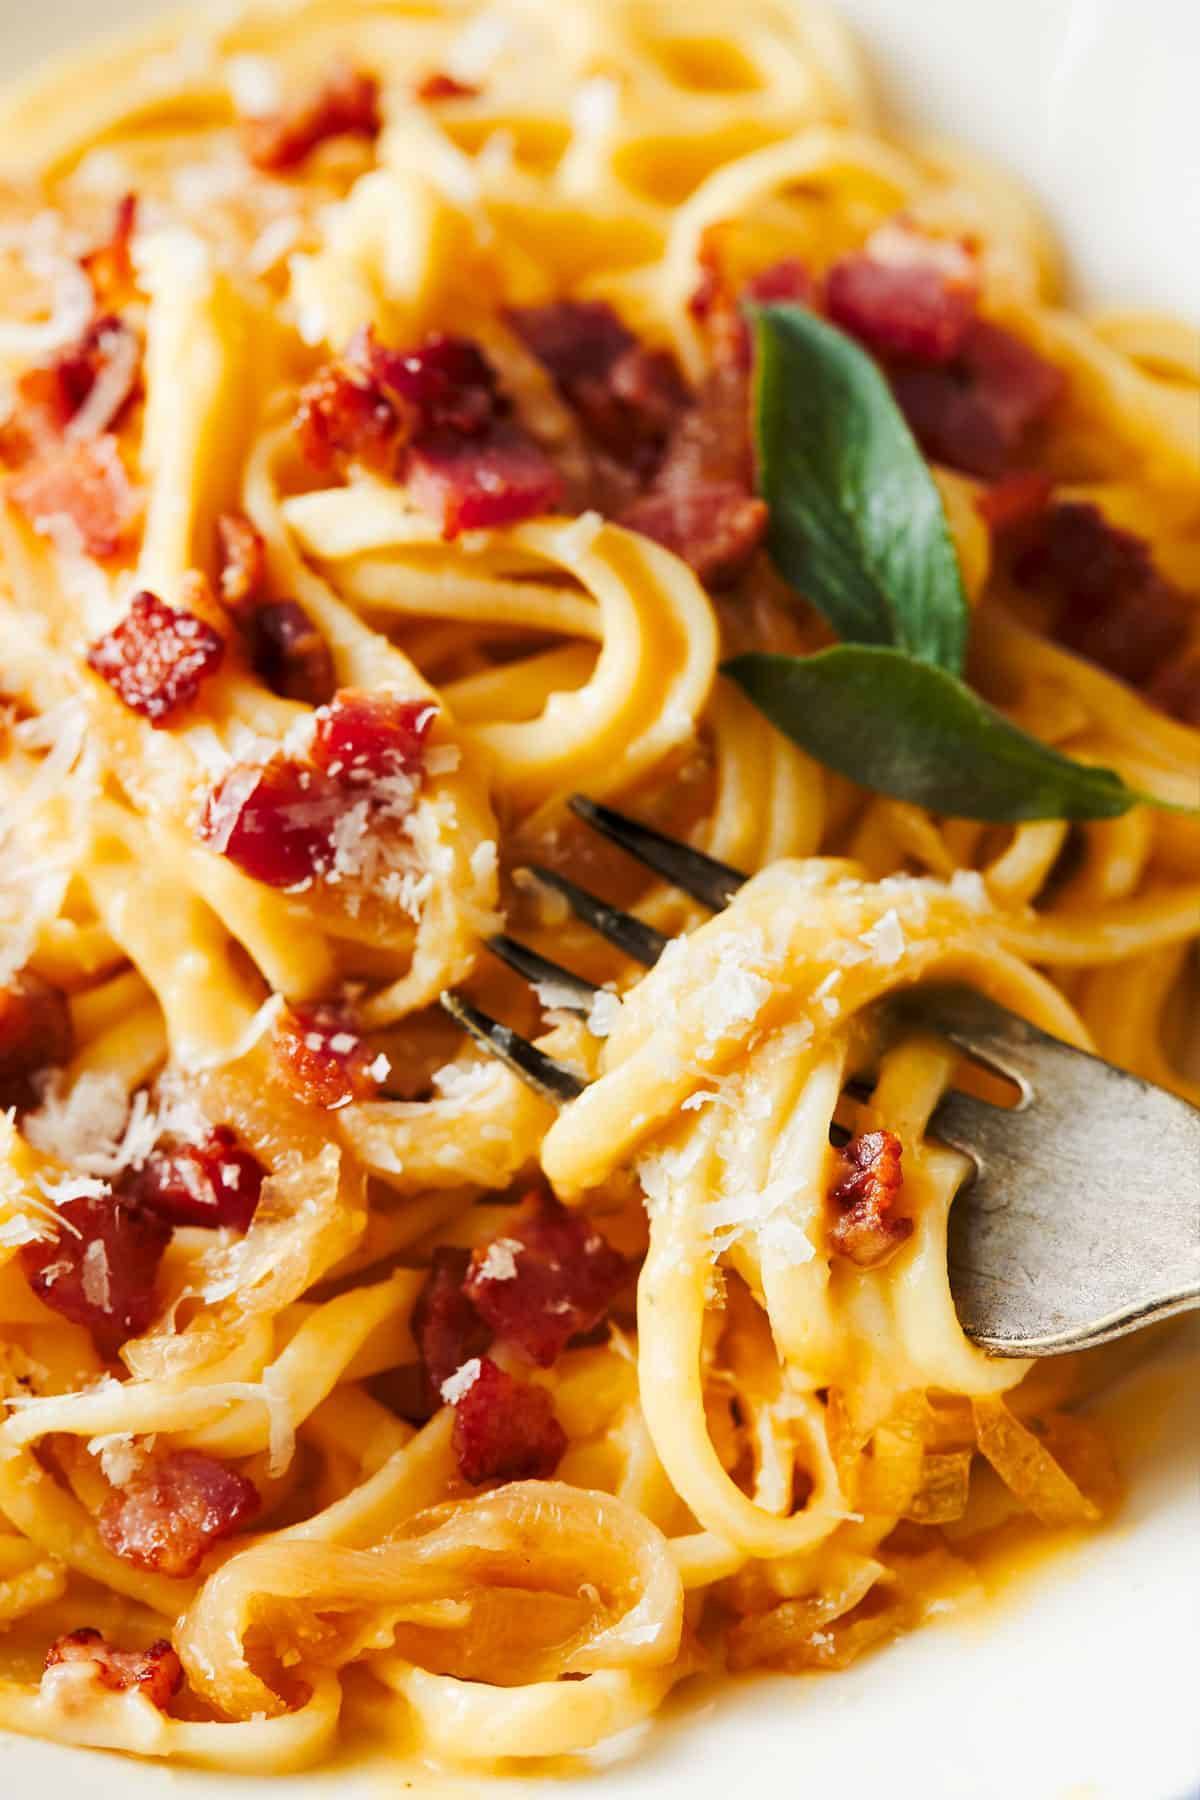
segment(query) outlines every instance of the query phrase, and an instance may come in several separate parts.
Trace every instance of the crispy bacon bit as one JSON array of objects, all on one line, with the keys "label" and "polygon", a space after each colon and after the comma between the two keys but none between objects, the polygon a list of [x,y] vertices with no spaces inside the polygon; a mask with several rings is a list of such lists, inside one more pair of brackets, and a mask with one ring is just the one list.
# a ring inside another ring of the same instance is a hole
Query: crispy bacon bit
[{"label": "crispy bacon bit", "polygon": [[255,608],[249,620],[248,631],[251,661],[256,671],[272,692],[315,707],[328,703],[333,693],[336,679],[332,655],[327,642],[304,608],[295,600],[265,601]]},{"label": "crispy bacon bit", "polygon": [[411,455],[411,493],[418,506],[439,522],[444,538],[451,539],[465,531],[500,528],[555,509],[563,492],[562,478],[540,446],[518,427],[501,421],[481,441],[463,440],[445,432],[415,442]]},{"label": "crispy bacon bit", "polygon": [[811,306],[816,298],[816,285],[808,267],[799,258],[786,258],[764,268],[749,279],[744,288],[744,299],[757,304],[786,303]]},{"label": "crispy bacon bit", "polygon": [[498,395],[494,372],[475,346],[467,341],[435,335],[419,348],[404,353],[380,344],[369,326],[356,334],[340,361],[325,366],[301,395],[297,426],[304,454],[319,469],[332,468],[352,457],[386,474],[398,474],[403,454],[414,437],[444,429],[454,435],[475,437],[486,431],[496,414]]},{"label": "crispy bacon bit", "polygon": [[91,281],[98,305],[110,306],[126,299],[136,282],[131,253],[132,240],[137,224],[138,202],[135,193],[127,193],[117,203],[108,239],[83,257],[83,266]]},{"label": "crispy bacon bit", "polygon": [[789,303],[813,307],[817,298],[816,284],[807,266],[797,258],[784,259],[761,269],[737,292],[722,267],[718,232],[706,231],[700,254],[701,278],[689,301],[689,312],[706,329],[715,365],[733,365],[749,372],[752,360],[751,336],[743,309],[745,302],[756,304]]},{"label": "crispy bacon bit", "polygon": [[243,148],[249,160],[258,168],[270,173],[293,169],[324,141],[339,136],[354,136],[373,140],[382,129],[378,79],[342,62],[319,88],[299,97],[276,112],[244,118],[241,123]]},{"label": "crispy bacon bit", "polygon": [[749,565],[763,538],[767,523],[766,504],[733,482],[700,482],[692,486],[679,485],[636,501],[620,522],[663,545],[689,564],[704,585],[718,591],[736,581]]},{"label": "crispy bacon bit", "polygon": [[476,1371],[463,1370],[463,1377],[473,1374],[456,1400],[452,1444],[461,1475],[473,1486],[490,1480],[505,1481],[550,1478],[567,1448],[567,1436],[554,1412],[551,1398],[546,1389],[519,1381],[483,1356]]},{"label": "crispy bacon bit", "polygon": [[415,97],[424,102],[431,102],[445,99],[477,97],[482,90],[477,85],[462,81],[445,71],[435,69],[419,80],[414,90]]},{"label": "crispy bacon bit", "polygon": [[63,1065],[70,1057],[75,1043],[68,1001],[62,992],[31,972],[18,973],[0,991],[0,1108],[30,1105],[33,1099],[30,1077],[42,1069]]},{"label": "crispy bacon bit", "polygon": [[295,428],[302,453],[318,472],[343,471],[353,460],[392,479],[397,475],[407,437],[407,424],[380,384],[375,383],[359,352],[360,338],[356,338],[341,361],[324,365],[300,393]]},{"label": "crispy bacon bit", "polygon": [[374,1096],[387,1069],[386,1058],[378,1057],[365,1043],[350,1012],[337,1004],[325,1003],[284,1011],[276,1027],[273,1043],[275,1064],[285,1082],[306,1103],[332,1111]]},{"label": "crispy bacon bit", "polygon": [[240,1145],[232,1128],[219,1124],[198,1144],[182,1143],[155,1148],[142,1168],[124,1185],[124,1196],[176,1226],[227,1227],[244,1233],[255,1215],[266,1171],[255,1155]]},{"label": "crispy bacon bit", "polygon": [[39,1241],[21,1246],[22,1263],[33,1291],[51,1308],[90,1331],[100,1353],[112,1358],[127,1339],[141,1334],[151,1322],[156,1310],[155,1284],[159,1265],[172,1231],[168,1222],[112,1193],[68,1199],[56,1208],[63,1225],[58,1238],[51,1242]]},{"label": "crispy bacon bit", "polygon": [[317,707],[331,700],[335,685],[335,671],[329,646],[303,606],[294,599],[269,600],[265,596],[267,580],[266,548],[260,533],[242,513],[223,513],[217,518],[218,590],[222,602],[242,624],[252,665],[264,682],[278,695]]},{"label": "crispy bacon bit", "polygon": [[402,353],[379,344],[369,329],[357,334],[342,359],[322,369],[301,395],[296,424],[302,450],[316,469],[342,469],[355,460],[392,478],[408,480],[416,503],[438,520],[447,539],[464,530],[509,524],[554,506],[562,495],[561,477],[541,448],[513,421],[492,369],[473,343],[437,335],[418,348]]},{"label": "crispy bacon bit", "polygon": [[988,480],[1002,475],[1027,451],[1038,428],[1046,422],[1066,387],[1062,372],[1011,333],[985,320],[973,322],[955,360],[941,367],[897,366],[891,369],[892,388],[912,430],[929,457]]},{"label": "crispy bacon bit", "polygon": [[216,519],[218,566],[218,593],[223,604],[235,613],[248,604],[256,605],[264,594],[267,572],[265,543],[260,533],[243,513],[223,512]]},{"label": "crispy bacon bit", "polygon": [[825,302],[830,319],[881,357],[932,365],[944,365],[960,354],[975,316],[978,287],[974,261],[961,246],[891,226],[874,235],[864,250],[843,257],[830,268],[825,282]]},{"label": "crispy bacon bit", "polygon": [[141,1692],[160,1710],[165,1711],[182,1684],[183,1672],[180,1660],[170,1643],[164,1639],[157,1640],[144,1651],[127,1651],[115,1649],[96,1628],[84,1627],[58,1638],[46,1653],[45,1670],[66,1664],[91,1664],[96,1677],[105,1687],[118,1692],[135,1689]]},{"label": "crispy bacon bit", "polygon": [[455,1246],[441,1246],[433,1254],[429,1275],[414,1307],[411,1324],[428,1389],[427,1417],[440,1403],[441,1385],[472,1359],[481,1356],[491,1343],[493,1333],[463,1289],[470,1259],[468,1250]]},{"label": "crispy bacon bit", "polygon": [[718,589],[735,583],[749,566],[765,535],[768,509],[753,493],[753,461],[750,436],[750,341],[740,304],[741,299],[811,301],[812,283],[805,266],[791,259],[761,271],[739,296],[727,283],[714,249],[705,256],[707,275],[704,292],[694,305],[705,322],[714,362],[692,405],[681,413],[655,477],[645,493],[622,512],[620,522],[651,537],[684,559],[708,587]]},{"label": "crispy bacon bit", "polygon": [[345,818],[359,835],[376,825],[402,823],[416,802],[423,770],[423,742],[437,710],[428,702],[401,699],[387,691],[369,693],[346,689],[316,714],[311,763],[278,756],[265,765],[239,765],[229,771],[209,796],[198,829],[203,840],[256,879],[284,889],[299,886],[322,874],[337,880],[343,872],[338,825]]},{"label": "crispy bacon bit", "polygon": [[116,423],[138,387],[142,347],[136,333],[117,316],[106,315],[93,321],[78,341],[49,359],[26,370],[16,382],[17,413],[14,425],[5,436],[8,460],[27,461],[44,451],[52,451],[65,435],[81,439],[100,436]]},{"label": "crispy bacon bit", "polygon": [[520,338],[545,367],[597,446],[645,478],[660,460],[669,434],[690,397],[674,358],[668,352],[650,350],[640,344],[606,302],[561,301],[543,306],[515,309],[508,316]]},{"label": "crispy bacon bit", "polygon": [[1145,694],[1150,703],[1185,725],[1200,730],[1200,650],[1196,650],[1180,658],[1168,658],[1146,688]]},{"label": "crispy bacon bit", "polygon": [[378,384],[401,419],[407,418],[414,437],[444,431],[465,437],[485,433],[503,407],[495,372],[475,344],[465,339],[435,334],[417,348],[399,352],[379,344],[367,332],[361,356],[372,380]]},{"label": "crispy bacon bit", "polygon": [[875,1131],[854,1136],[841,1152],[843,1172],[828,1196],[837,1213],[827,1232],[832,1249],[861,1267],[875,1267],[885,1261],[913,1232],[913,1219],[893,1215],[903,1185],[901,1142],[891,1131]]},{"label": "crispy bacon bit", "polygon": [[1054,485],[1051,477],[1036,471],[1024,471],[1005,476],[980,492],[975,501],[977,511],[994,533],[1001,534],[1036,518],[1050,503]]},{"label": "crispy bacon bit", "polygon": [[1154,566],[1148,546],[1135,535],[1109,524],[1095,506],[1066,502],[1045,510],[1019,538],[1012,568],[1016,582],[1048,596],[1058,606],[1052,632],[1061,643],[1117,677],[1137,686],[1149,681],[1184,647],[1197,607],[1168,584]]},{"label": "crispy bacon bit", "polygon": [[112,1553],[132,1566],[172,1577],[187,1577],[194,1573],[213,1544],[225,1538],[258,1514],[262,1501],[251,1480],[212,1457],[185,1449],[148,1464],[107,1501],[97,1521],[100,1538]]},{"label": "crispy bacon bit", "polygon": [[139,499],[122,462],[116,440],[110,433],[97,437],[68,442],[42,455],[8,482],[8,495],[38,532],[74,549],[101,560],[116,555],[127,543],[140,512]]},{"label": "crispy bacon bit", "polygon": [[224,640],[207,622],[189,611],[172,608],[148,591],[138,592],[121,622],[91,646],[87,654],[88,665],[108,683],[123,703],[154,726],[162,726],[194,701],[202,684],[216,672],[224,655]]},{"label": "crispy bacon bit", "polygon": [[334,697],[331,703],[317,712],[312,752],[316,764],[348,786],[360,786],[403,774],[414,775],[422,770],[426,738],[439,709],[427,700],[403,699],[389,692],[342,689]]},{"label": "crispy bacon bit", "polygon": [[474,1253],[463,1291],[498,1336],[543,1367],[551,1365],[572,1337],[597,1326],[630,1273],[626,1261],[581,1214],[569,1211],[552,1197],[541,1195],[529,1199],[509,1232]]},{"label": "crispy bacon bit", "polygon": [[321,771],[279,756],[263,766],[241,764],[228,771],[208,797],[197,833],[215,852],[225,855],[249,876],[276,888],[297,888],[312,880],[328,863],[333,830],[345,807],[345,797],[335,781]]}]

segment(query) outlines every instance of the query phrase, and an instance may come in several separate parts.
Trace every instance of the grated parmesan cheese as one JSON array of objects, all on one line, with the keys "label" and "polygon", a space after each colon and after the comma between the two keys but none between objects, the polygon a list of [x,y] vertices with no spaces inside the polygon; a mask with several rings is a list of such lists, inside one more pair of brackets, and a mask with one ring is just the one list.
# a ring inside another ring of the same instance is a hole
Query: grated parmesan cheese
[{"label": "grated parmesan cheese", "polygon": [[643,1158],[638,1162],[636,1172],[644,1193],[647,1213],[652,1219],[658,1211],[668,1209],[674,1198],[675,1192],[694,1171],[705,1151],[705,1145],[699,1136],[695,1135],[678,1148],[669,1148]]},{"label": "grated parmesan cheese", "polygon": [[736,1026],[754,1019],[771,994],[771,984],[766,978],[736,965],[721,969],[719,980],[711,988],[705,1023],[705,1040],[711,1044]]},{"label": "grated parmesan cheese", "polygon": [[453,744],[438,744],[429,747],[424,754],[424,767],[427,774],[433,776],[450,773],[458,769],[461,763],[461,752],[458,746]]},{"label": "grated parmesan cheese", "polygon": [[5,1219],[0,1225],[0,1248],[18,1248],[25,1244],[40,1242],[52,1242],[57,1235],[57,1220],[53,1223],[47,1218],[40,1216],[31,1217],[24,1212],[17,1212]]},{"label": "grated parmesan cheese", "polygon": [[455,1405],[464,1397],[478,1379],[481,1372],[481,1359],[477,1357],[465,1362],[441,1384],[440,1393],[443,1402],[450,1405]]},{"label": "grated parmesan cheese", "polygon": [[434,1089],[442,1099],[459,1104],[469,1104],[480,1097],[482,1093],[492,1087],[496,1078],[497,1065],[483,1060],[472,1062],[456,1062],[445,1065],[434,1072],[431,1079]]},{"label": "grated parmesan cheese", "polygon": [[976,870],[957,869],[949,881],[949,893],[970,911],[982,912],[990,909],[990,897],[982,875]]},{"label": "grated parmesan cheese", "polygon": [[112,1296],[111,1273],[107,1246],[102,1239],[97,1238],[88,1244],[84,1252],[80,1266],[82,1292],[89,1305],[103,1312],[109,1311]]},{"label": "grated parmesan cheese", "polygon": [[477,1272],[477,1278],[501,1282],[515,1279],[517,1275],[517,1255],[523,1247],[519,1240],[503,1237],[491,1241]]},{"label": "grated parmesan cheese", "polygon": [[575,987],[569,983],[551,978],[546,978],[532,984],[533,990],[543,1010],[547,1012],[558,1011],[572,1012],[579,1004],[579,994]]},{"label": "grated parmesan cheese", "polygon": [[144,1462],[144,1454],[141,1446],[136,1443],[132,1433],[115,1432],[92,1437],[87,1444],[88,1452],[99,1459],[102,1474],[113,1487],[124,1488],[132,1481]]},{"label": "grated parmesan cheese", "polygon": [[59,1175],[35,1174],[35,1182],[40,1191],[53,1206],[60,1206],[72,1200],[82,1198],[102,1198],[111,1192],[109,1183],[101,1178],[78,1174],[67,1171]]},{"label": "grated parmesan cheese", "polygon": [[603,1039],[610,1036],[620,1021],[622,1003],[620,997],[610,989],[602,988],[593,997],[586,1021],[588,1030],[593,1036]]},{"label": "grated parmesan cheese", "polygon": [[42,1079],[40,1105],[25,1116],[23,1134],[34,1148],[88,1174],[116,1174],[123,1165],[118,1155],[130,1107],[124,1081],[114,1072],[87,1071],[67,1090],[61,1070]]},{"label": "grated parmesan cheese", "polygon": [[229,91],[237,112],[246,117],[264,116],[278,110],[282,103],[283,93],[278,66],[266,57],[249,54],[240,54],[226,59],[224,71]]},{"label": "grated parmesan cheese", "polygon": [[472,853],[470,860],[471,873],[475,880],[482,883],[495,875],[498,869],[498,848],[495,840],[482,840]]},{"label": "grated parmesan cheese", "polygon": [[870,947],[876,961],[887,966],[894,965],[902,959],[907,945],[902,925],[897,911],[893,908],[887,911],[863,936],[863,942]]}]

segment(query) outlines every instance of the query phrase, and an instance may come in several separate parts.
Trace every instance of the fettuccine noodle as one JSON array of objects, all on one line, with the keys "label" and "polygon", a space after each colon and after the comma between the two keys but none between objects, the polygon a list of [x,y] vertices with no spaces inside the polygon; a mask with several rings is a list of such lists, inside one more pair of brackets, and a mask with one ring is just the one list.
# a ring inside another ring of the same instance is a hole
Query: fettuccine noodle
[{"label": "fettuccine noodle", "polygon": [[[731,652],[821,648],[829,632],[754,545],[733,571],[708,568],[597,488],[631,478],[518,321],[563,299],[611,310],[681,392],[707,390],[717,354],[703,291],[794,261],[813,283],[884,231],[971,250],[982,315],[1061,373],[1065,392],[1020,469],[1141,543],[1174,590],[1200,593],[1200,360],[1193,334],[1169,320],[1065,311],[1053,245],[1024,196],[965,156],[884,136],[855,48],[815,5],[723,0],[267,0],[179,23],[35,78],[0,108],[0,686],[0,1079],[7,1083],[0,1176],[0,1727],[247,1774],[303,1768],[332,1754],[348,1698],[430,1756],[487,1763],[583,1751],[655,1712],[678,1681],[713,1665],[836,1668],[978,1587],[977,1565],[1018,1518],[1048,1529],[1096,1522],[1118,1485],[1100,1434],[1066,1408],[1098,1379],[1091,1361],[991,1359],[963,1336],[946,1276],[947,1215],[969,1164],[926,1131],[958,1065],[943,1042],[886,1025],[888,996],[929,978],[965,981],[1053,1033],[1200,1102],[1176,1052],[1200,910],[1200,826],[1183,812],[1140,805],[1116,820],[985,826],[852,787],[780,734],[718,668]],[[972,612],[971,681],[1027,732],[1169,804],[1195,801],[1200,717],[1058,640],[996,546],[982,476],[934,466]],[[478,347],[497,383],[496,462],[458,531],[422,487],[461,499],[446,444],[404,472],[364,453],[314,462],[294,428],[298,404],[325,378],[336,410],[368,390],[336,386],[353,356],[420,347],[436,332]],[[543,1295],[579,1328],[545,1355],[520,1353],[528,1320],[462,1340],[461,1365],[430,1360],[438,1268],[502,1290],[548,1217],[579,1257],[622,1258],[598,1306]],[[714,919],[592,839],[565,809],[572,792],[613,801],[752,876]],[[220,794],[284,770],[297,844],[339,780],[343,811],[311,867],[263,870],[263,838],[219,840]],[[560,1110],[458,1036],[436,1001],[457,986],[589,1079]],[[901,1224],[860,1250],[833,1231],[834,1129],[902,1159]],[[145,592],[218,646],[190,686],[96,657]],[[644,975],[579,924],[527,869],[544,863],[675,940]],[[349,691],[410,735],[377,786],[311,759]],[[600,985],[589,1021],[520,986],[482,948],[501,927]],[[515,433],[530,469],[554,471],[546,504],[495,514]],[[344,97],[300,146],[269,134],[334,79]],[[503,1448],[482,1451],[467,1409],[492,1381]],[[262,561],[239,596],[229,530]],[[284,636],[265,662],[255,604]],[[1174,659],[1197,656],[1198,608]]]}]

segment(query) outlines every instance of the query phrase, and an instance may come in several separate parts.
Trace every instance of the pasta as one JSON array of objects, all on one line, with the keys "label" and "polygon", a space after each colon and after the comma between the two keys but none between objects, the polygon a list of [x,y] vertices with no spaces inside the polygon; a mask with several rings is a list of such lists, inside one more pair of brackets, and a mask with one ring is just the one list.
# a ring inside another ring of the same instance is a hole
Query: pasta
[{"label": "pasta", "polygon": [[[884,135],[854,47],[815,5],[719,0],[259,0],[88,56],[33,79],[0,107],[0,794],[0,1381],[0,1727],[41,1737],[254,1774],[302,1768],[331,1755],[350,1705],[439,1758],[486,1764],[582,1752],[655,1712],[678,1681],[711,1666],[834,1669],[979,1588],[979,1562],[1013,1532],[1095,1524],[1120,1491],[1102,1434],[1069,1408],[1101,1379],[1095,1358],[991,1359],[963,1336],[946,1276],[947,1215],[969,1165],[928,1129],[950,1083],[980,1081],[942,1041],[889,1023],[887,996],[932,977],[965,980],[1050,1031],[1200,1102],[1178,1049],[1200,910],[1200,490],[1200,346],[1174,321],[1065,310],[1053,246],[1025,197],[965,155]],[[874,354],[931,465],[971,617],[970,680],[1014,725],[1078,763],[1113,768],[1144,800],[1115,816],[962,817],[836,775],[771,723],[721,661],[747,651],[806,657],[830,643],[827,622],[782,576],[749,460],[750,341],[738,296],[820,312]],[[718,917],[621,864],[566,811],[572,792],[614,800],[752,877]],[[558,1109],[461,1038],[436,1001],[457,986],[581,1073],[581,1096]],[[674,941],[641,976],[529,872],[538,863],[595,889]],[[599,987],[585,1020],[552,987],[524,990],[483,949],[500,926]]]}]

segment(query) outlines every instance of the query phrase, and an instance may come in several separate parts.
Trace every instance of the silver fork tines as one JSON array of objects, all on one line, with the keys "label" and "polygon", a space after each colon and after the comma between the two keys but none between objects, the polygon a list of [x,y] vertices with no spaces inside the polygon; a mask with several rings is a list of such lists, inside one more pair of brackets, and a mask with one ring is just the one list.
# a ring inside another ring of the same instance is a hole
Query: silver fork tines
[{"label": "silver fork tines", "polygon": [[1022,1097],[1012,1110],[953,1090],[934,1112],[929,1132],[971,1158],[975,1175],[949,1216],[949,1264],[959,1318],[976,1343],[1001,1354],[1040,1355],[1097,1344],[1200,1302],[1200,1113],[1179,1098],[1041,1031],[971,989],[920,989],[898,1003],[903,1016],[937,1030],[970,1057],[1016,1082]]},{"label": "silver fork tines", "polygon": [[[1048,1035],[970,988],[922,988],[894,997],[890,1009],[898,1019],[939,1033],[972,1059],[1016,1084],[1016,1107],[995,1106],[957,1090],[946,1095],[933,1115],[929,1134],[967,1155],[974,1171],[950,1213],[948,1265],[952,1291],[963,1329],[978,1345],[1002,1355],[1039,1356],[1095,1345],[1200,1303],[1200,1112],[1180,1099]],[[571,809],[643,863],[715,911],[726,905],[746,877],[623,815],[577,795]],[[578,1073],[451,992],[441,1002],[472,1036],[538,1092],[559,1103],[577,1097],[585,1085]],[[630,914],[607,904],[552,870],[533,868],[537,880],[564,898],[574,914],[637,963],[652,968],[671,940]],[[502,934],[490,943],[495,953],[534,984],[554,983],[567,1010],[587,1015],[597,991],[594,985]]]},{"label": "silver fork tines", "polygon": [[630,958],[645,967],[653,967],[671,941],[668,937],[628,913],[607,904],[552,870],[539,865],[532,865],[530,871],[539,882],[561,896],[574,914]]},{"label": "silver fork tines", "polygon": [[715,912],[724,909],[747,879],[744,874],[642,823],[580,795],[571,797],[569,804],[574,814],[666,880]]},{"label": "silver fork tines", "polygon": [[552,985],[557,991],[554,1004],[558,1009],[586,1017],[589,1013],[596,994],[601,991],[597,985],[534,951],[506,934],[498,934],[486,940],[489,950],[536,989]]},{"label": "silver fork tines", "polygon": [[548,1055],[515,1031],[494,1019],[454,992],[445,990],[440,997],[442,1006],[483,1048],[508,1067],[530,1087],[552,1101],[563,1102],[577,1098],[587,1085],[584,1079],[566,1065]]}]

